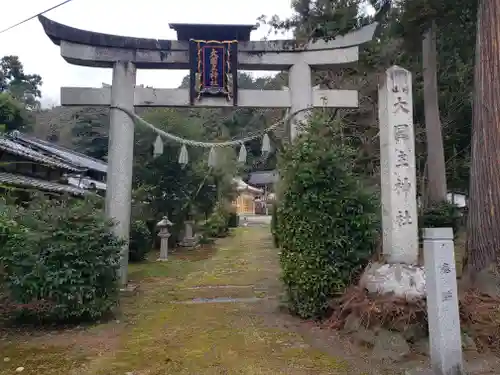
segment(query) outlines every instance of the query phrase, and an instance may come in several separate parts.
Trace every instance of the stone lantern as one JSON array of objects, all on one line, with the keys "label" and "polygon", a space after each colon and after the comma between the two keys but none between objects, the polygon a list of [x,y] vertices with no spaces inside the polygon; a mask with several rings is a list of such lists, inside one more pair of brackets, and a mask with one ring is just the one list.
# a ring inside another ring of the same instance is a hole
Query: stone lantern
[{"label": "stone lantern", "polygon": [[161,238],[160,255],[158,261],[167,261],[168,259],[168,241],[171,234],[169,231],[169,227],[173,226],[172,222],[169,221],[167,216],[164,216],[161,221],[158,222],[156,226],[159,230],[159,234],[157,235]]}]

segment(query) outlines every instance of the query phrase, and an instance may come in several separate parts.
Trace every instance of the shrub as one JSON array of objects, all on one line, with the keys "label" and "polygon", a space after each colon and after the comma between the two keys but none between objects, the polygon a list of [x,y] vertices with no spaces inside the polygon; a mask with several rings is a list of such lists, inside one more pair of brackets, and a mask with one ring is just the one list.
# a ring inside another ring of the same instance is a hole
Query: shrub
[{"label": "shrub", "polygon": [[129,257],[130,261],[134,262],[143,261],[148,253],[151,249],[153,245],[153,240],[152,235],[145,222],[140,220],[136,220],[131,223],[130,237],[129,248]]},{"label": "shrub", "polygon": [[14,207],[8,206],[3,198],[0,198],[0,300],[3,294],[5,275],[4,267],[1,260],[2,254],[6,252],[6,246],[9,239],[16,230],[17,226],[18,226],[17,222],[13,219],[13,215],[16,211]]},{"label": "shrub", "polygon": [[228,227],[229,211],[224,203],[225,202],[217,202],[215,206],[213,211],[205,223],[203,229],[205,236],[211,237],[213,238],[218,237],[222,237],[226,236],[228,231]]},{"label": "shrub", "polygon": [[462,216],[458,207],[452,203],[446,202],[441,202],[430,207],[424,208],[419,216],[419,228],[428,228],[449,227],[453,228],[454,235],[457,236],[460,228]]},{"label": "shrub", "polygon": [[302,135],[290,146],[285,151],[280,160],[280,174],[283,178],[277,215],[277,233],[281,249],[280,258],[283,279],[291,312],[305,318],[319,318],[327,312],[329,298],[342,291],[351,281],[352,276],[365,267],[375,249],[379,226],[379,214],[378,195],[361,186],[361,177],[353,173],[354,163],[354,151],[335,139],[336,134],[319,119],[313,119],[308,132]]},{"label": "shrub", "polygon": [[6,203],[4,199],[0,199],[0,252],[4,249],[11,235],[16,229],[18,225],[13,216],[14,216],[16,209]]},{"label": "shrub", "polygon": [[10,210],[3,204],[1,208],[18,224],[10,232],[0,256],[0,262],[4,264],[8,297],[17,309],[10,311],[18,318],[39,321],[62,322],[97,319],[107,313],[116,305],[118,298],[117,274],[122,243],[111,232],[111,223],[104,218],[102,211],[96,210],[92,201],[72,199],[49,200],[38,197],[26,208],[17,207],[16,211]]}]

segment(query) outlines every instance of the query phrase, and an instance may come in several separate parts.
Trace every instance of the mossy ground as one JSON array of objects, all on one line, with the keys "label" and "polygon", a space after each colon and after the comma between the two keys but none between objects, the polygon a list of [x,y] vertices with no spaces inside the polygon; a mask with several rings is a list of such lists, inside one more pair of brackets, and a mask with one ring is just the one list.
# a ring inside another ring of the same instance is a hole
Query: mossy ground
[{"label": "mossy ground", "polygon": [[238,228],[231,237],[220,240],[213,249],[208,248],[173,254],[169,262],[159,263],[153,260],[130,266],[130,278],[140,286],[138,295],[123,298],[120,314],[116,320],[90,327],[50,333],[8,334],[0,340],[0,361],[5,357],[11,358],[8,362],[0,362],[0,375],[12,374],[17,367],[24,366],[24,374],[125,375],[128,371],[136,375],[197,374],[288,374],[341,374],[352,373],[342,359],[307,344],[300,333],[267,324],[259,306],[268,307],[269,300],[264,299],[256,303],[180,304],[174,302],[199,298],[224,297],[240,298],[257,297],[277,297],[279,290],[279,278],[278,251],[273,248],[268,228]]}]

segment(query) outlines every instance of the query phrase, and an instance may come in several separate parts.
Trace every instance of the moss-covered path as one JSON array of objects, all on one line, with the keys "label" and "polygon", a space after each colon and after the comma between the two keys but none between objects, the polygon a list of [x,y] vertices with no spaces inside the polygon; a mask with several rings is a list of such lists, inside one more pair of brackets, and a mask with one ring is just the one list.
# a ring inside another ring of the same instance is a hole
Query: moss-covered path
[{"label": "moss-covered path", "polygon": [[23,374],[62,374],[141,375],[262,374],[361,374],[362,372],[349,370],[341,355],[335,355],[315,346],[307,336],[296,329],[287,328],[286,315],[277,310],[280,287],[279,278],[278,251],[273,248],[268,228],[238,228],[231,237],[220,240],[213,251],[198,250],[172,256],[170,261],[165,263],[149,262],[131,267],[131,279],[140,284],[139,294],[125,298],[122,304],[123,315],[113,321],[88,328],[76,328],[59,332],[44,332],[20,334],[6,334],[0,341],[0,361],[0,374],[14,374],[16,367],[24,367]]}]

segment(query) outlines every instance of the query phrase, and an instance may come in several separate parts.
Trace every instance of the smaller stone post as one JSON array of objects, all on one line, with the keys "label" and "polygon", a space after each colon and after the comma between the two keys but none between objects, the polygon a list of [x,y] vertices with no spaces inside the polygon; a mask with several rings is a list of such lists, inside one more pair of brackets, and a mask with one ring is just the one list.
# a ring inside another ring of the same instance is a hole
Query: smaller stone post
[{"label": "smaller stone post", "polygon": [[183,223],[185,224],[184,237],[180,245],[184,247],[192,247],[196,246],[196,239],[194,235],[194,229],[193,229],[195,222],[194,220],[187,220]]},{"label": "smaller stone post", "polygon": [[431,364],[435,374],[446,375],[463,375],[463,365],[461,335],[454,253],[453,232],[452,228],[425,228],[424,233],[424,255],[426,279],[427,301]]},{"label": "smaller stone post", "polygon": [[157,223],[156,227],[160,230],[158,235],[161,239],[160,256],[158,260],[159,261],[167,261],[168,259],[168,242],[169,238],[171,235],[169,231],[169,226],[170,228],[173,224],[168,220],[167,216],[164,216],[161,221]]}]

